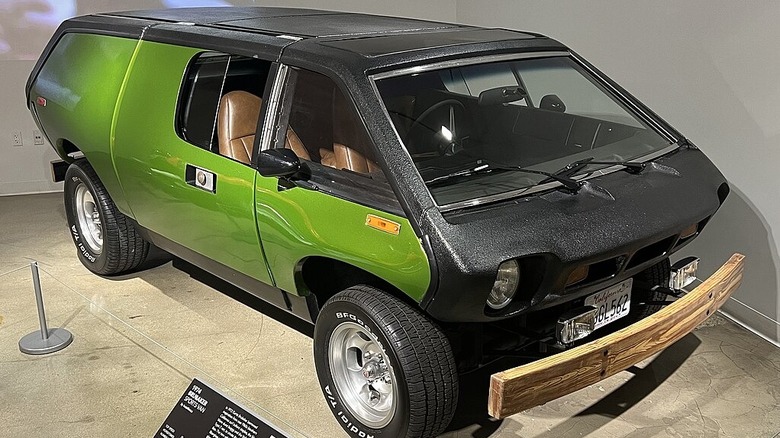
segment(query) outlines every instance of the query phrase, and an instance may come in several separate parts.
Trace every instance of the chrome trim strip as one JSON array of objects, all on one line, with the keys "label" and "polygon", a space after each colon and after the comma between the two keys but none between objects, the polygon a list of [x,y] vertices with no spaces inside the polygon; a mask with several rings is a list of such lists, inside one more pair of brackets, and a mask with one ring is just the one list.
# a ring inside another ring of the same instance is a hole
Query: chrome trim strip
[{"label": "chrome trim strip", "polygon": [[[603,75],[598,74],[583,63],[582,58],[575,56],[570,51],[537,51],[539,52],[483,56],[445,61],[426,65],[411,67],[374,74],[368,76],[375,95],[386,118],[392,127],[398,142],[411,161],[413,162],[411,155],[401,138],[391,118],[376,84],[377,80],[440,69],[483,63],[536,58],[540,58],[561,56],[570,57],[580,66],[599,81],[606,89],[627,105],[648,124],[671,142],[677,141],[672,135],[624,94],[619,92],[606,81]],[[467,207],[471,207],[539,192],[562,186],[561,182],[551,182],[493,195],[442,205],[438,204],[426,185],[426,193],[433,204],[442,212],[455,210]],[[586,180],[622,170],[623,166],[617,165],[572,178],[576,180]],[[680,146],[675,143],[660,150],[641,157],[641,161],[636,159],[631,162],[646,162],[671,152]],[[417,176],[424,182],[418,168],[414,166]]]},{"label": "chrome trim strip", "polygon": [[274,137],[274,130],[277,128],[276,123],[279,117],[278,110],[281,101],[281,97],[287,77],[289,68],[287,65],[280,63],[274,80],[274,84],[269,96],[266,106],[265,119],[264,118],[260,146],[260,151],[266,150],[271,148],[271,143]]},{"label": "chrome trim strip", "polygon": [[567,51],[539,51],[541,52],[517,53],[498,55],[492,55],[444,61],[420,66],[411,67],[374,74],[368,77],[373,81],[380,80],[385,78],[405,75],[429,71],[475,64],[515,60],[535,58],[566,56],[571,56],[571,53]]}]

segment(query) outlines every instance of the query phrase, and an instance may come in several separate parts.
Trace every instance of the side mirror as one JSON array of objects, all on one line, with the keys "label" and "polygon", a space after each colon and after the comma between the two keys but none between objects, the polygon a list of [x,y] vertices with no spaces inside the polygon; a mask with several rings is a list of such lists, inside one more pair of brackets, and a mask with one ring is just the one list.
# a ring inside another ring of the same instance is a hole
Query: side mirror
[{"label": "side mirror", "polygon": [[258,158],[258,164],[257,168],[259,173],[263,176],[268,177],[290,177],[300,171],[301,167],[301,162],[297,155],[290,149],[277,148],[265,150],[260,152]]}]

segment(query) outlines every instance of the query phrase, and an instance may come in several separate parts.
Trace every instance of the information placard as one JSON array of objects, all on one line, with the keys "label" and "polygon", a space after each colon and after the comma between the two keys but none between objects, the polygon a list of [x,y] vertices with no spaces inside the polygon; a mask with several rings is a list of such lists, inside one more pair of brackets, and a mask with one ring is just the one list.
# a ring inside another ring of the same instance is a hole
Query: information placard
[{"label": "information placard", "polygon": [[223,395],[197,379],[193,379],[190,385],[174,407],[156,434],[154,438],[193,438],[197,437],[222,438],[289,438],[288,435],[278,430],[254,414],[239,406],[234,402]]}]

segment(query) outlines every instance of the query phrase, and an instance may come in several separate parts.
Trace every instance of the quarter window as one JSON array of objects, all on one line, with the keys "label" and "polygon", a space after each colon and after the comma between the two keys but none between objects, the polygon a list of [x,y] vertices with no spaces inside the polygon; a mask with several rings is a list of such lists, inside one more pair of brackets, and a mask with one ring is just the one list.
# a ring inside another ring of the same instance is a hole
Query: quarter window
[{"label": "quarter window", "polygon": [[196,146],[248,164],[251,157],[264,88],[268,79],[271,62],[248,57],[208,52],[199,55],[192,61],[188,69],[182,89],[178,110],[178,132],[181,138]]}]

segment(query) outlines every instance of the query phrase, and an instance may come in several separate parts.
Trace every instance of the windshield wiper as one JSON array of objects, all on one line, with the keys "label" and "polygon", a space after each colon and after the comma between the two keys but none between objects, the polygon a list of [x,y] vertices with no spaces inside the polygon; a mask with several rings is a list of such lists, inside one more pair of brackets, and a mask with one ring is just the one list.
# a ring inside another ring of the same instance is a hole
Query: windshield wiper
[{"label": "windshield wiper", "polygon": [[590,161],[586,164],[611,165],[617,165],[624,166],[626,171],[633,174],[637,174],[642,172],[647,166],[647,163],[642,163],[626,161]]},{"label": "windshield wiper", "polygon": [[539,182],[538,184],[543,184],[549,180],[553,180],[559,182],[567,189],[575,193],[581,188],[582,183],[573,179],[566,173],[552,173],[544,171],[517,166],[499,165],[492,165],[488,168],[491,170],[501,170],[512,171],[535,174],[542,175],[548,177],[544,180]]},{"label": "windshield wiper", "polygon": [[555,175],[562,175],[570,177],[583,168],[592,165],[617,165],[624,166],[628,172],[636,174],[641,173],[646,167],[646,163],[642,163],[626,161],[595,161],[594,158],[588,158],[573,162],[562,168],[551,173]]},{"label": "windshield wiper", "polygon": [[519,172],[536,174],[548,177],[537,184],[543,184],[552,180],[560,183],[567,189],[576,194],[584,183],[572,178],[573,175],[583,168],[592,165],[620,165],[625,167],[631,173],[639,173],[646,168],[646,164],[626,161],[595,161],[591,158],[576,161],[554,172],[549,172],[517,166],[505,165],[490,163],[485,160],[477,160],[477,165],[469,168],[442,175],[425,181],[426,185],[435,185],[446,180],[457,177],[466,176],[473,174],[498,170]]},{"label": "windshield wiper", "polygon": [[493,163],[489,163],[484,160],[478,160],[476,166],[439,176],[426,181],[425,182],[427,186],[435,185],[449,179],[478,173],[489,172],[496,170],[528,173],[546,176],[548,180],[554,180],[561,183],[567,189],[575,193],[580,189],[582,183],[575,180],[565,175],[557,175],[552,173],[534,169],[530,169],[517,166],[501,165]]},{"label": "windshield wiper", "polygon": [[424,181],[426,185],[434,185],[443,181],[456,177],[465,176],[476,173],[482,172],[491,169],[489,164],[479,164],[482,162],[478,160],[477,165],[469,168],[453,172],[443,175],[435,177],[429,180]]}]

